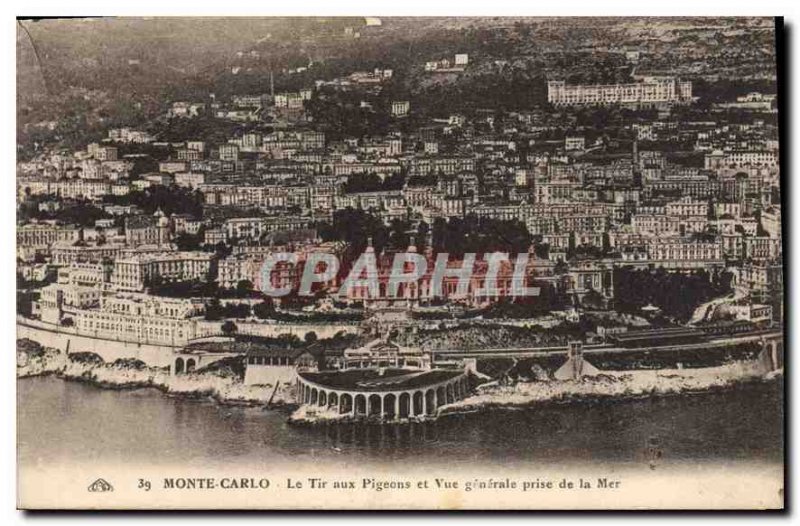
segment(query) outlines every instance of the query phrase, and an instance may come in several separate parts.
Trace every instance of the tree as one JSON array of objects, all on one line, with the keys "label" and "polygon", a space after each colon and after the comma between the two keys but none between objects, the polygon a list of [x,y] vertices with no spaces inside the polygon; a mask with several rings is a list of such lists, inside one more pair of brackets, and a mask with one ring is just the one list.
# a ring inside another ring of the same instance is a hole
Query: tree
[{"label": "tree", "polygon": [[602,309],[604,305],[604,299],[602,295],[598,292],[594,290],[590,290],[584,297],[582,302],[584,307],[591,309]]},{"label": "tree", "polygon": [[353,174],[348,177],[344,187],[344,192],[350,193],[397,190],[402,189],[405,182],[405,176],[401,173],[393,174],[383,179],[377,175],[372,173],[360,174]]},{"label": "tree", "polygon": [[230,336],[236,333],[238,329],[237,325],[231,320],[227,320],[221,325],[221,330],[226,336]]},{"label": "tree", "polygon": [[254,286],[252,282],[246,279],[244,280],[239,280],[236,286],[237,295],[244,297],[248,296],[253,292]]},{"label": "tree", "polygon": [[33,293],[29,292],[17,291],[17,314],[23,316],[30,317],[32,314],[32,309],[33,305],[34,297]]},{"label": "tree", "polygon": [[110,219],[112,216],[101,208],[96,206],[91,202],[84,199],[81,199],[73,203],[66,203],[62,202],[61,206],[58,210],[52,211],[39,209],[39,203],[48,198],[37,196],[31,202],[20,206],[19,213],[19,218],[23,220],[37,219],[38,220],[54,220],[66,224],[72,224],[85,227],[93,227],[98,219]]},{"label": "tree", "polygon": [[148,289],[149,293],[156,296],[177,297],[181,298],[204,297],[215,297],[218,293],[218,285],[215,281],[193,280],[164,282],[162,279],[158,278],[148,281]]},{"label": "tree", "polygon": [[140,207],[146,214],[151,214],[160,209],[165,215],[180,214],[188,214],[196,218],[202,217],[203,211],[203,194],[198,190],[191,190],[173,185],[169,186],[157,185],[141,190],[132,191],[123,196],[107,195],[102,198],[105,203],[125,205],[131,204]]},{"label": "tree", "polygon": [[324,241],[338,240],[347,242],[351,246],[353,253],[360,254],[367,245],[367,238],[371,238],[376,252],[380,252],[387,243],[389,235],[389,230],[383,223],[381,219],[362,210],[357,210],[349,207],[334,212],[332,223],[322,223],[318,225],[318,232]]},{"label": "tree", "polygon": [[654,270],[644,269],[638,270],[627,268],[614,269],[615,297],[618,308],[623,311],[634,312],[648,304],[658,307],[668,316],[684,321],[689,319],[697,306],[713,298],[728,294],[730,290],[730,277],[724,272],[716,279],[703,268],[687,275],[677,272],[668,272],[660,267]]},{"label": "tree", "polygon": [[269,319],[275,312],[274,307],[271,301],[265,301],[255,305],[252,310],[255,316],[260,319]]},{"label": "tree", "polygon": [[438,251],[453,254],[500,252],[517,253],[525,252],[529,249],[532,239],[525,225],[519,221],[507,221],[488,218],[480,218],[474,215],[469,215],[464,218],[453,218],[448,221],[438,218],[434,220],[433,229],[433,248]]},{"label": "tree", "polygon": [[311,332],[306,333],[304,339],[307,344],[312,344],[318,340],[317,334],[313,331],[309,331]]},{"label": "tree", "polygon": [[202,233],[196,234],[180,233],[175,239],[175,243],[179,251],[200,251],[203,237]]},{"label": "tree", "polygon": [[212,249],[217,257],[221,259],[230,256],[232,252],[232,247],[235,243],[235,240],[229,238],[229,244],[221,241],[212,247]]},{"label": "tree", "polygon": [[219,298],[213,298],[206,307],[205,319],[211,321],[217,321],[222,319],[222,307]]}]

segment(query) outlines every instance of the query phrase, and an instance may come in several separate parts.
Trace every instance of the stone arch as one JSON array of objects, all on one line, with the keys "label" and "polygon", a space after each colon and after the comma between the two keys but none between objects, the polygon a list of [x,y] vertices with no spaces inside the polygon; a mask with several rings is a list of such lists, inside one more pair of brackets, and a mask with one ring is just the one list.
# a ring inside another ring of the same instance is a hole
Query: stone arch
[{"label": "stone arch", "polygon": [[308,404],[310,401],[311,394],[311,390],[309,386],[305,385],[304,386],[304,394],[303,399],[304,403]]},{"label": "stone arch", "polygon": [[319,405],[323,407],[327,406],[328,399],[327,398],[327,394],[324,390],[320,390],[319,395]]},{"label": "stone arch", "polygon": [[433,415],[436,409],[436,394],[434,389],[430,389],[425,392],[425,413],[428,415]]},{"label": "stone arch", "polygon": [[316,405],[318,400],[318,391],[315,387],[311,389],[311,393],[310,404],[312,405]]},{"label": "stone arch", "polygon": [[369,416],[382,416],[382,400],[380,395],[376,394],[371,394],[368,399],[368,412]]},{"label": "stone arch", "polygon": [[196,369],[196,361],[194,358],[190,358],[186,360],[186,371],[187,373],[192,372]]},{"label": "stone arch", "polygon": [[184,372],[184,362],[183,358],[179,357],[175,360],[174,370],[174,374],[180,374]]},{"label": "stone arch", "polygon": [[413,415],[420,415],[424,413],[423,400],[423,395],[422,391],[415,391],[413,395]]},{"label": "stone arch", "polygon": [[343,393],[340,398],[340,403],[339,410],[340,414],[347,414],[353,411],[353,397],[348,393]]},{"label": "stone arch", "polygon": [[399,399],[399,418],[407,418],[410,413],[410,397],[409,393],[405,392],[400,394]]},{"label": "stone arch", "polygon": [[367,403],[366,398],[363,394],[359,394],[355,396],[355,411],[356,415],[367,415]]},{"label": "stone arch", "polygon": [[454,402],[454,393],[453,384],[448,384],[446,387],[446,399],[448,404],[450,404]]},{"label": "stone arch", "polygon": [[328,407],[336,407],[338,410],[339,399],[337,393],[333,392],[328,395]]},{"label": "stone arch", "polygon": [[390,419],[396,418],[396,407],[397,399],[396,394],[390,393],[384,396],[383,403],[383,412],[386,417]]},{"label": "stone arch", "polygon": [[445,390],[444,386],[439,386],[436,391],[437,397],[437,407],[439,407],[446,404],[446,399]]}]

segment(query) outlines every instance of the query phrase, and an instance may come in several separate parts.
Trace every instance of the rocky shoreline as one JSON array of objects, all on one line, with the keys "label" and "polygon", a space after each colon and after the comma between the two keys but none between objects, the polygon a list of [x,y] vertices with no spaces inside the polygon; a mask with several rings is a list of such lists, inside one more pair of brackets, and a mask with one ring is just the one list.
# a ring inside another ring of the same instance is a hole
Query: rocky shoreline
[{"label": "rocky shoreline", "polygon": [[[690,369],[669,369],[622,371],[605,371],[594,377],[586,377],[579,381],[560,381],[552,380],[519,382],[512,385],[500,385],[496,382],[490,382],[478,387],[477,393],[462,400],[440,407],[435,415],[409,418],[393,422],[401,423],[431,420],[446,416],[495,410],[520,410],[552,404],[619,402],[637,399],[700,394],[724,391],[755,383],[778,381],[784,376],[781,370],[765,374],[761,365],[756,361],[738,361],[721,366]],[[331,423],[370,422],[369,418],[340,415],[328,410],[302,406],[291,415],[289,421],[294,424],[314,426]]]},{"label": "rocky shoreline", "polygon": [[[442,406],[434,416],[412,417],[401,422],[416,422],[445,416],[499,409],[518,410],[549,404],[586,403],[705,393],[731,389],[745,384],[780,380],[784,376],[782,370],[766,373],[757,361],[737,361],[720,366],[691,369],[665,369],[622,371],[604,371],[595,377],[586,377],[579,381],[524,381],[501,385],[497,381],[486,383],[478,387],[475,394],[457,402]],[[289,412],[288,421],[293,424],[311,425],[369,420],[314,407],[297,406],[291,382],[281,385],[277,390],[272,386],[245,386],[239,377],[227,370],[202,371],[174,376],[165,369],[148,367],[140,362],[107,363],[47,348],[21,351],[18,343],[17,378],[52,375],[64,380],[82,382],[101,388],[118,390],[144,388],[155,388],[168,396],[209,399],[224,405],[262,406]]]},{"label": "rocky shoreline", "polygon": [[223,371],[197,372],[174,376],[164,369],[149,367],[140,364],[110,363],[94,361],[76,360],[55,349],[43,348],[40,353],[29,355],[23,364],[18,358],[17,378],[52,375],[64,380],[82,382],[101,388],[122,390],[144,388],[154,388],[169,396],[175,396],[189,398],[209,398],[220,404],[231,405],[264,406],[291,409],[296,408],[291,385],[281,385],[276,392],[273,385],[249,386],[243,384],[240,379]]},{"label": "rocky shoreline", "polygon": [[776,381],[783,379],[783,370],[766,373],[757,361],[739,361],[720,366],[691,369],[670,369],[623,371],[604,371],[598,376],[585,378],[580,381],[553,381],[521,382],[511,385],[484,384],[474,395],[439,409],[438,416],[474,412],[490,409],[521,409],[548,404],[561,404],[583,402],[619,401],[646,398],[709,393],[732,389],[748,384]]}]

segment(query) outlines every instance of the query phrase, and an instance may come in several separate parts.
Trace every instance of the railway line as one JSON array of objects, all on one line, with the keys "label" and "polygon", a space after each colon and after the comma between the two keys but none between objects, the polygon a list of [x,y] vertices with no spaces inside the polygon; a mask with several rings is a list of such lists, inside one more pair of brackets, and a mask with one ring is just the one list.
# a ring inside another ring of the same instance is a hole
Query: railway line
[{"label": "railway line", "polygon": [[[727,336],[717,336],[704,341],[688,343],[663,345],[626,347],[610,344],[591,344],[583,346],[583,353],[588,355],[595,354],[622,354],[646,351],[651,352],[665,352],[702,350],[712,348],[719,348],[749,342],[757,342],[763,339],[783,339],[783,328],[770,328]],[[505,357],[520,358],[553,355],[566,355],[568,351],[568,346],[559,346],[518,348],[494,348],[467,350],[459,350],[453,349],[430,351],[435,359]]]}]

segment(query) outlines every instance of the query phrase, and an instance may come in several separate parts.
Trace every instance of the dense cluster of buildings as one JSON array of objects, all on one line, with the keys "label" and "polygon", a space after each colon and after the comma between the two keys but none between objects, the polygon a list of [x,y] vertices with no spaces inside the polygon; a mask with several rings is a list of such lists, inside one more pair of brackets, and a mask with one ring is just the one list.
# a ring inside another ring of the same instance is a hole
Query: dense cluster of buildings
[{"label": "dense cluster of buildings", "polygon": [[[399,124],[416,111],[412,100],[389,100],[392,123],[387,133],[333,139],[306,117],[305,109],[317,90],[332,89],[373,95],[394,78],[392,69],[380,68],[317,83],[295,92],[234,95],[230,101],[209,100],[171,103],[166,115],[172,119],[191,119],[206,114],[218,119],[260,123],[216,143],[193,136],[179,142],[160,142],[157,132],[127,128],[109,130],[107,139],[79,151],[52,151],[18,165],[17,187],[20,206],[32,203],[54,219],[26,219],[17,226],[18,273],[27,281],[50,282],[40,290],[32,315],[53,324],[67,324],[87,333],[130,341],[185,342],[214,330],[197,322],[209,298],[181,299],[149,294],[150,288],[170,282],[215,282],[224,290],[246,282],[256,289],[263,287],[262,263],[271,251],[281,248],[298,254],[299,265],[276,268],[270,278],[275,286],[296,283],[307,255],[316,252],[344,254],[346,242],[322,242],[317,231],[344,209],[362,210],[387,226],[401,222],[415,232],[425,222],[430,238],[418,239],[420,250],[433,262],[432,224],[471,217],[520,223],[531,237],[529,275],[580,301],[593,291],[609,305],[614,300],[613,268],[624,267],[689,272],[698,269],[731,270],[737,286],[752,305],[774,305],[773,319],[780,320],[782,251],[777,129],[760,116],[773,101],[772,95],[750,94],[695,120],[672,119],[669,107],[693,103],[692,82],[672,77],[642,77],[634,83],[609,85],[570,85],[556,79],[547,83],[547,106],[499,115],[491,109],[433,119],[410,131]],[[609,134],[564,118],[572,107],[610,106],[660,107],[658,118],[636,118]],[[202,213],[146,213],[126,198],[160,186],[198,194]],[[79,202],[103,213],[93,225],[74,225],[58,219],[60,211]],[[455,284],[445,284],[445,300],[476,306],[488,301],[477,271],[466,296],[455,297]],[[425,72],[463,70],[470,61],[465,53],[425,64]],[[425,281],[403,295],[409,308],[427,302],[430,291]],[[734,123],[713,112],[734,107],[752,116]],[[143,157],[157,158],[158,171],[140,172],[135,166]],[[354,289],[344,299],[352,304],[369,303],[370,295]],[[178,250],[176,240],[189,235],[198,239],[190,250]],[[513,288],[511,273],[501,274],[500,289]],[[266,115],[280,118],[280,126],[265,127]],[[277,246],[275,239],[295,233],[297,239]]]}]

